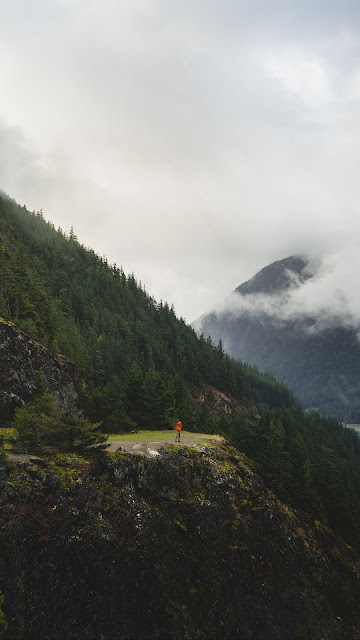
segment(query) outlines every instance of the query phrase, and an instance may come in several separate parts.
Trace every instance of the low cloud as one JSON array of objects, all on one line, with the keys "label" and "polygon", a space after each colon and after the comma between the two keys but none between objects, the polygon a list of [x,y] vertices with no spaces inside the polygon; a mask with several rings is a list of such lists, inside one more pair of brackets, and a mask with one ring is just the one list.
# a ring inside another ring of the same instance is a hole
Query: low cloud
[{"label": "low cloud", "polygon": [[[227,293],[266,264],[304,250],[330,257],[337,250],[348,259],[346,248],[360,235],[359,186],[360,7],[355,1],[285,3],[281,0],[248,2],[204,0],[135,0],[72,3],[67,0],[31,0],[28,6],[18,0],[4,0],[0,28],[0,57],[2,97],[0,105],[0,187],[30,209],[43,209],[45,217],[67,231],[73,225],[79,240],[141,279],[151,294],[175,304],[176,312],[190,321],[219,303]],[[350,294],[345,293],[345,303],[323,300],[315,281],[297,289],[281,304],[282,314],[302,312],[302,306],[345,307],[351,318],[357,316]],[[329,276],[321,276],[323,286],[338,287]],[[270,303],[257,300],[253,308]]]},{"label": "low cloud", "polygon": [[276,294],[268,295],[263,293],[242,295],[234,291],[214,313],[219,314],[230,314],[235,317],[243,313],[258,316],[266,315],[281,323],[291,320],[311,320],[307,330],[312,332],[319,331],[335,326],[351,328],[360,333],[360,299],[358,294],[359,286],[360,260],[360,246],[354,246],[342,251],[323,256],[320,262],[313,257],[309,258],[309,263],[305,270],[312,275],[307,279],[303,279],[292,272],[288,272],[290,283],[289,288]]}]

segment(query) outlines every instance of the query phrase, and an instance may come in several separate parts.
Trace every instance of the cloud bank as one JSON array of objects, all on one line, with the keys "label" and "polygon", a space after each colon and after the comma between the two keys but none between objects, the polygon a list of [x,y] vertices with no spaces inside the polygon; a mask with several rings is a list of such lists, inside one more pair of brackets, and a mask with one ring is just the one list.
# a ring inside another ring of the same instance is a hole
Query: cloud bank
[{"label": "cloud bank", "polygon": [[304,279],[293,272],[287,272],[290,283],[288,288],[271,295],[261,293],[242,295],[235,291],[213,312],[220,315],[226,313],[236,317],[242,314],[249,314],[255,317],[265,315],[280,323],[297,320],[311,320],[307,330],[313,332],[335,327],[344,327],[353,329],[360,334],[360,297],[354,293],[358,290],[360,262],[360,246],[325,256],[320,263],[310,259],[306,268],[311,277]]},{"label": "cloud bank", "polygon": [[[90,3],[35,0],[0,0],[2,18],[0,25],[0,188],[31,209],[43,209],[45,216],[66,230],[73,226],[80,240],[142,279],[151,295],[174,303],[177,313],[190,321],[221,301],[228,292],[263,266],[288,254],[308,252],[328,262],[337,254],[348,260],[350,280],[356,293],[357,243],[360,233],[358,164],[360,160],[360,7],[354,1],[285,2],[274,0],[234,1],[190,0],[94,0]],[[336,282],[324,277],[318,283],[336,290]],[[341,258],[335,263],[340,283],[344,267]],[[356,314],[348,301],[350,316]]]}]

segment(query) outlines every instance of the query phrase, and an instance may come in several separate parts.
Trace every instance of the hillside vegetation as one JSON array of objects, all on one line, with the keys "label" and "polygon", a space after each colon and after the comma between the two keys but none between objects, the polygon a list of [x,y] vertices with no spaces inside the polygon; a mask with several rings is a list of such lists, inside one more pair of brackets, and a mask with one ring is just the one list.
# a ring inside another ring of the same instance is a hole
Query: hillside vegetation
[{"label": "hillside vegetation", "polygon": [[262,397],[268,389],[268,404],[289,406],[295,401],[288,389],[270,376],[264,376],[225,355],[221,343],[215,347],[210,340],[198,339],[194,330],[175,315],[174,309],[161,301],[157,303],[136,280],[133,274],[126,276],[122,268],[112,265],[79,243],[73,231],[68,236],[45,221],[41,212],[31,213],[9,200],[0,197],[0,314],[52,350],[60,352],[75,362],[84,381],[83,389],[87,410],[95,420],[105,420],[110,429],[125,428],[129,418],[141,427],[159,428],[171,424],[174,417],[181,413],[183,423],[204,423],[208,417],[196,413],[188,391],[206,383],[222,390],[245,402],[252,398],[253,389]]},{"label": "hillside vegetation", "polygon": [[[0,198],[0,314],[53,352],[60,352],[75,362],[80,376],[76,399],[90,425],[96,423],[103,432],[126,432],[138,428],[163,429],[173,426],[175,418],[180,417],[185,427],[193,431],[223,434],[234,445],[252,459],[267,484],[283,500],[310,513],[314,519],[330,525],[354,545],[360,543],[360,440],[353,431],[345,429],[335,421],[325,420],[316,413],[305,413],[288,388],[269,374],[260,374],[256,368],[234,360],[225,354],[221,341],[216,345],[195,333],[166,302],[156,302],[133,275],[126,275],[120,267],[112,265],[79,242],[73,230],[67,235],[44,220],[42,213],[29,212],[9,199]],[[49,414],[45,418],[53,419],[53,403],[39,393],[20,414],[23,425],[33,424],[34,405],[48,402]],[[232,398],[231,410],[214,410],[214,400],[221,392]],[[41,446],[47,446],[46,437]]]}]

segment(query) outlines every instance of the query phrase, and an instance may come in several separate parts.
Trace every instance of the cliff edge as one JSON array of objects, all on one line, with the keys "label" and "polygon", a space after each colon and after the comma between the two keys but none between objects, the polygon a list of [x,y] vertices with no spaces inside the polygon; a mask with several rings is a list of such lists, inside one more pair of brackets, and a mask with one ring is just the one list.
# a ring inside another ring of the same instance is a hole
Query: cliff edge
[{"label": "cliff edge", "polygon": [[31,400],[36,390],[36,381],[40,369],[44,372],[50,391],[61,398],[65,397],[73,391],[77,378],[76,367],[71,361],[59,354],[55,354],[12,324],[0,318],[0,352],[1,356],[0,379],[0,419],[4,421],[10,420],[14,410],[17,406],[21,406]]},{"label": "cliff edge", "polygon": [[16,461],[0,483],[0,589],[5,595],[4,613],[9,624],[8,639],[28,640],[161,639],[199,639],[287,640],[294,638],[341,640],[360,638],[360,566],[357,554],[320,523],[288,509],[269,491],[247,465],[246,458],[224,444],[215,443],[208,447],[163,448],[154,460],[127,453],[91,452],[85,456],[60,454],[48,459],[24,457]]}]

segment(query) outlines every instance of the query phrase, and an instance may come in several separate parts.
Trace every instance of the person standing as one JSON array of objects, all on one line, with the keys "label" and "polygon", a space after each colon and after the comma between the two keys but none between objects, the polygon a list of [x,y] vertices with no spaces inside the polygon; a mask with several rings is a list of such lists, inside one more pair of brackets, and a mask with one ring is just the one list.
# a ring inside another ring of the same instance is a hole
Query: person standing
[{"label": "person standing", "polygon": [[175,442],[180,442],[180,437],[182,426],[182,424],[179,419],[176,426],[176,435]]}]

